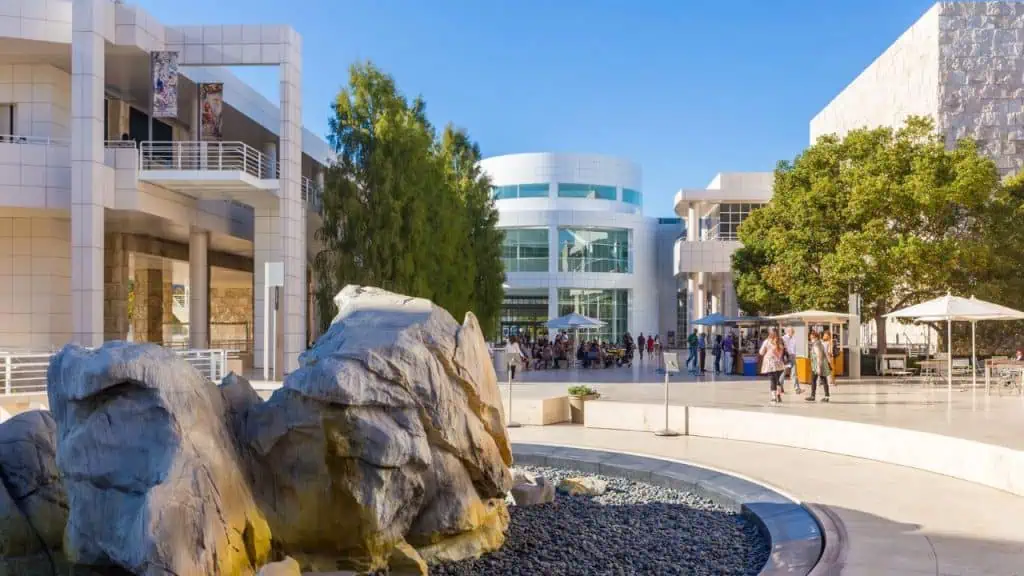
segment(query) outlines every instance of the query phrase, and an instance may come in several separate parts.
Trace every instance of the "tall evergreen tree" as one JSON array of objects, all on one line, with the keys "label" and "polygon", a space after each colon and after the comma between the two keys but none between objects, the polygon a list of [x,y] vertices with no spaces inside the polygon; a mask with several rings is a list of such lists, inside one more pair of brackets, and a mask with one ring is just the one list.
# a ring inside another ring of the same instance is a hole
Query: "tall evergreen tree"
[{"label": "tall evergreen tree", "polygon": [[418,98],[410,102],[398,90],[392,78],[369,63],[352,66],[348,86],[340,92],[333,106],[329,139],[337,154],[337,162],[329,168],[325,181],[323,224],[316,234],[323,247],[313,263],[318,286],[317,303],[322,329],[333,314],[333,295],[346,284],[371,285],[410,295],[429,298],[459,318],[472,309],[488,330],[496,320],[502,300],[501,286],[500,233],[496,230],[497,218],[490,196],[490,185],[477,166],[480,159],[479,149],[464,133],[448,128],[440,141],[426,116],[425,102]]}]

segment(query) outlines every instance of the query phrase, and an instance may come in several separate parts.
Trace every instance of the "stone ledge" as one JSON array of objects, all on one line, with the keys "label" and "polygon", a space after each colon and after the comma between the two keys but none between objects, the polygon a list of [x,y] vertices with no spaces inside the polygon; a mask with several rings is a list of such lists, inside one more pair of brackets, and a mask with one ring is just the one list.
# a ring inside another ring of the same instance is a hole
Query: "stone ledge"
[{"label": "stone ledge", "polygon": [[597,450],[558,446],[516,443],[512,447],[515,463],[572,468],[585,472],[634,479],[704,496],[729,509],[743,515],[755,523],[769,542],[771,549],[768,561],[761,571],[760,575],[810,575],[826,547],[826,536],[816,517],[799,503],[765,486],[728,474],[677,461]]},{"label": "stone ledge", "polygon": [[542,426],[570,422],[570,414],[568,396],[561,396],[545,398],[514,399],[511,414],[509,410],[507,394],[503,388],[502,400],[503,409],[507,418],[512,421],[531,426]]},{"label": "stone ledge", "polygon": [[[671,405],[669,409],[669,426],[679,433],[703,437],[752,442],[833,453],[924,470],[1024,496],[1024,451],[947,435],[832,418],[701,406]],[[664,405],[603,401],[586,403],[585,427],[648,432],[664,427]]]}]

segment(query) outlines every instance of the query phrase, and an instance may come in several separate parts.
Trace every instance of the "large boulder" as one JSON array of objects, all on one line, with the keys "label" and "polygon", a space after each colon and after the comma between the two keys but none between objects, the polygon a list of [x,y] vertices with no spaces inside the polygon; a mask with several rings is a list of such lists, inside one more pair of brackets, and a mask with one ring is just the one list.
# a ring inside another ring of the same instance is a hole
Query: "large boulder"
[{"label": "large boulder", "polygon": [[63,533],[68,519],[68,505],[56,463],[56,425],[50,414],[44,411],[30,411],[19,414],[0,424],[0,575],[12,574],[50,573],[56,568],[66,570],[61,550]]},{"label": "large boulder", "polygon": [[118,568],[137,575],[195,574],[214,575],[252,575],[266,561],[270,551],[270,534],[265,518],[257,507],[227,422],[229,418],[221,391],[171,351],[155,345],[110,342],[93,351],[69,344],[53,358],[48,373],[48,398],[58,429],[56,462],[63,475],[69,506],[69,516],[64,538],[65,552],[71,562],[90,566]]},{"label": "large boulder", "polygon": [[515,506],[530,506],[550,503],[554,501],[555,495],[555,485],[543,476],[520,470],[513,470],[513,485],[510,492]]},{"label": "large boulder", "polygon": [[469,313],[461,326],[447,312],[428,301],[370,288],[349,286],[336,297],[339,312],[329,330],[300,359],[300,365],[268,401],[253,405],[245,417],[247,434],[242,443],[254,463],[253,485],[281,551],[299,560],[304,569],[337,569],[376,570],[386,567],[396,551],[413,550],[427,560],[471,556],[492,550],[502,545],[508,517],[503,498],[511,484],[511,455],[497,383],[477,319]]}]

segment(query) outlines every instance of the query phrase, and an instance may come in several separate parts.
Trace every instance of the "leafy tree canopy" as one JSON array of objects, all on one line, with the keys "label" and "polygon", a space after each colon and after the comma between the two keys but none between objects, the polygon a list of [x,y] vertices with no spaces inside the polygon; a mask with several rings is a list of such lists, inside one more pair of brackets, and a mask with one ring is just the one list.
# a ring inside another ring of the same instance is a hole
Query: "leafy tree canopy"
[{"label": "leafy tree canopy", "polygon": [[[781,161],[775,172],[773,200],[752,214],[738,229],[743,247],[734,254],[732,264],[738,296],[744,311],[769,313],[808,308],[845,310],[850,290],[861,293],[865,318],[878,319],[890,311],[946,293],[972,294],[1006,304],[1021,282],[1023,241],[1013,221],[1021,216],[1024,181],[1018,178],[1002,187],[995,163],[979,154],[973,142],[965,139],[949,150],[928,118],[910,117],[902,128],[855,129],[843,138],[825,135],[791,162]],[[885,343],[884,322],[879,322],[879,343]]]},{"label": "leafy tree canopy", "polygon": [[425,102],[419,97],[410,101],[400,93],[393,79],[369,62],[351,66],[348,86],[340,91],[333,106],[329,138],[338,159],[328,170],[325,179],[323,223],[316,235],[322,247],[313,264],[317,283],[317,305],[322,329],[333,315],[332,296],[346,284],[372,285],[405,294],[433,299],[460,320],[467,310],[476,312],[486,333],[491,333],[503,302],[501,248],[502,236],[497,227],[497,215],[490,193],[491,184],[479,168],[480,150],[466,132],[447,126],[439,138],[427,118]]}]

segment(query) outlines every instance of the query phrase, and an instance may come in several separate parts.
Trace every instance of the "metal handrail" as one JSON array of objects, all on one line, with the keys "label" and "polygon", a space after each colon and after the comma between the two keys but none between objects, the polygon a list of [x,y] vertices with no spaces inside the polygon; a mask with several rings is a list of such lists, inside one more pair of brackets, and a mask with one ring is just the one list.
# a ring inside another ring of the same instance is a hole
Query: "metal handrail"
[{"label": "metal handrail", "polygon": [[133,150],[137,148],[136,142],[132,140],[108,140],[104,141],[104,148],[115,149],[131,149]]},{"label": "metal handrail", "polygon": [[140,164],[141,170],[231,171],[244,172],[261,179],[265,178],[268,166],[268,160],[264,154],[243,142],[172,141],[174,142],[143,141],[139,146],[141,160]]},{"label": "metal handrail", "polygon": [[[46,393],[47,373],[51,359],[57,352],[0,352],[0,396]],[[206,378],[216,383],[225,377],[229,352],[223,349],[187,350],[173,350],[176,354],[184,359]]]},{"label": "metal handrail", "polygon": [[70,140],[63,138],[42,137],[23,135],[18,135],[0,134],[0,143],[15,144],[51,145],[62,146],[70,146]]}]

